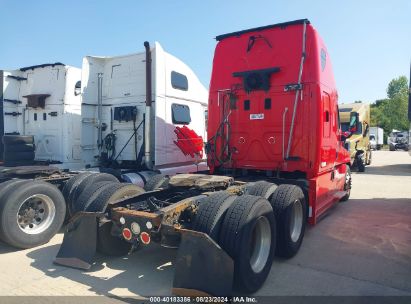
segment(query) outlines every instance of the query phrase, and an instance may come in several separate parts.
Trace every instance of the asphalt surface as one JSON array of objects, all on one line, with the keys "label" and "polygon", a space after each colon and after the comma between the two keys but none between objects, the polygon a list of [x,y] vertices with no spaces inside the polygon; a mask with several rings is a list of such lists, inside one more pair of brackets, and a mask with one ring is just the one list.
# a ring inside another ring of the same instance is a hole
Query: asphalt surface
[{"label": "asphalt surface", "polygon": [[[256,295],[341,295],[345,296],[368,295],[411,295],[411,157],[405,152],[378,151],[374,153],[372,165],[366,168],[366,173],[353,173],[353,187],[350,200],[336,205],[315,227],[309,227],[300,251],[294,258],[287,260],[277,259],[274,263],[268,279]],[[97,261],[90,271],[81,271],[53,265],[53,261],[63,237],[61,232],[46,245],[28,250],[17,250],[0,243],[0,296],[22,295],[27,296],[46,295],[73,296],[105,295],[119,301],[136,296],[170,295],[174,271],[173,263],[176,256],[176,251],[155,246],[145,248],[128,257],[118,258],[97,257]]]}]

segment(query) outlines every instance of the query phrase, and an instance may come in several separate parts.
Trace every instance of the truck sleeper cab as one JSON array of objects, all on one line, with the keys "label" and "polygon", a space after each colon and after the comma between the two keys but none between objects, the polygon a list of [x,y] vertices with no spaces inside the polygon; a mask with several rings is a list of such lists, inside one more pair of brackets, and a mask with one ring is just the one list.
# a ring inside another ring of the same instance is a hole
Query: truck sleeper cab
[{"label": "truck sleeper cab", "polygon": [[[187,173],[207,170],[202,141],[206,140],[205,114],[207,107],[208,92],[191,69],[184,63],[164,50],[157,41],[151,49],[147,41],[146,52],[114,57],[106,57],[88,56],[83,59],[82,78],[82,153],[85,167],[110,167],[125,171],[124,179],[142,185],[144,177],[150,175],[150,171],[159,171],[165,174]],[[150,92],[147,92],[147,83],[150,87]],[[145,58],[150,55],[149,63]],[[191,145],[196,145],[194,151]]]},{"label": "truck sleeper cab", "polygon": [[350,157],[341,140],[337,104],[337,95],[328,54],[322,41],[308,20],[300,20],[237,32],[219,36],[214,58],[208,105],[208,138],[205,150],[210,170],[209,174],[180,174],[170,177],[168,183],[130,196],[111,199],[105,196],[91,198],[86,209],[75,214],[71,219],[55,262],[62,265],[84,269],[91,268],[96,250],[107,255],[122,255],[153,242],[169,248],[178,248],[172,292],[179,295],[207,295],[228,296],[239,290],[250,293],[257,291],[264,283],[269,273],[275,255],[288,258],[297,254],[303,240],[306,220],[313,225],[336,201],[349,199],[351,181],[349,167]]},{"label": "truck sleeper cab", "polygon": [[21,68],[17,70],[0,70],[0,93],[2,97],[0,107],[0,137],[6,136],[0,143],[0,159],[4,160],[6,166],[27,165],[32,165],[34,160],[38,163],[51,163],[63,169],[78,169],[81,165],[80,132],[81,116],[80,83],[81,75],[80,69],[59,63],[52,63]]},{"label": "truck sleeper cab", "polygon": [[338,111],[338,95],[334,80],[330,57],[323,41],[308,20],[298,20],[291,22],[242,31],[217,37],[218,43],[215,53],[211,80],[208,119],[208,162],[211,172],[222,174],[227,171],[237,175],[258,175],[303,181],[309,207],[307,211],[309,223],[313,224],[333,203],[345,196],[344,186],[346,171],[346,166],[349,162],[348,154],[341,140]]}]

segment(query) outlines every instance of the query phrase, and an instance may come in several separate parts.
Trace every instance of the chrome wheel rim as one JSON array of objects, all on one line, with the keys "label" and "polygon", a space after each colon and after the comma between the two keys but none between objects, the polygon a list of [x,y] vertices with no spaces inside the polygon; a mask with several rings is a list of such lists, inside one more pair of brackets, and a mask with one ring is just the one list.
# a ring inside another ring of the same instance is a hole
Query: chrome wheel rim
[{"label": "chrome wheel rim", "polygon": [[290,237],[293,242],[297,242],[299,239],[302,231],[303,223],[303,208],[302,204],[300,200],[295,200],[292,206],[291,214],[290,227]]},{"label": "chrome wheel rim", "polygon": [[17,215],[17,222],[18,226],[24,233],[31,234],[38,234],[43,232],[49,228],[53,222],[56,214],[55,206],[53,200],[49,196],[42,194],[36,194],[29,197],[23,201],[20,205]]},{"label": "chrome wheel rim", "polygon": [[251,250],[251,254],[250,263],[252,270],[256,273],[261,272],[264,268],[267,262],[270,253],[271,245],[271,227],[269,222],[267,218],[261,215],[257,220],[252,232]]},{"label": "chrome wheel rim", "polygon": [[351,186],[351,175],[348,171],[345,176],[345,183],[344,187],[348,194],[350,192]]}]

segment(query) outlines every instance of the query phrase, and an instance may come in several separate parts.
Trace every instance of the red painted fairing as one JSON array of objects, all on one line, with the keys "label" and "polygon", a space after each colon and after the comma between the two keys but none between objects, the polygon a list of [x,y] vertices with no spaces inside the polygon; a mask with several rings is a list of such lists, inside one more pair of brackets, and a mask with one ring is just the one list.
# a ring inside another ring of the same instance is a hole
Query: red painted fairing
[{"label": "red painted fairing", "polygon": [[[313,224],[316,218],[341,195],[344,183],[345,163],[349,163],[349,155],[339,140],[338,113],[338,96],[334,80],[330,58],[323,42],[311,24],[307,24],[306,33],[306,56],[302,77],[303,90],[299,96],[290,155],[294,160],[283,160],[283,141],[285,153],[288,145],[295,95],[295,91],[285,92],[285,85],[297,83],[302,51],[303,24],[296,24],[283,27],[276,27],[225,38],[218,42],[214,57],[209,99],[208,124],[208,138],[211,148],[207,158],[212,172],[219,168],[253,169],[286,172],[293,172],[297,171],[305,173],[310,185],[309,198],[314,217],[310,220]],[[270,74],[270,89],[245,92],[242,78],[233,76],[235,72],[276,68],[280,68],[279,72]],[[236,108],[229,109],[230,95],[236,99]],[[271,99],[271,109],[265,109],[265,99]],[[250,50],[250,36],[259,37],[254,42]],[[225,124],[221,125],[228,112],[229,126]],[[249,111],[244,108],[244,100],[249,100]],[[283,114],[285,118],[285,131],[283,137]]]}]

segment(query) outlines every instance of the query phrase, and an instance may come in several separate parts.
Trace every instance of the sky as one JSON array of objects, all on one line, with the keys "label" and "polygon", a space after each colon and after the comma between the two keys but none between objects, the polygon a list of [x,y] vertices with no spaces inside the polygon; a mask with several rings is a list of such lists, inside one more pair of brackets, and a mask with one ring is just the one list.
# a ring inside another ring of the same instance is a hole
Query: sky
[{"label": "sky", "polygon": [[215,36],[229,32],[304,18],[308,18],[321,35],[326,44],[332,61],[340,102],[352,102],[358,100],[370,102],[386,97],[386,89],[390,80],[402,75],[409,77],[411,54],[411,1],[407,0],[349,0],[345,1],[321,0],[304,1],[248,0],[183,0],[164,1],[156,0],[145,1],[135,0],[35,0],[31,1],[17,0],[0,0],[1,39],[0,44],[0,69],[13,69],[42,63],[59,62],[80,67],[84,56],[89,55],[114,56],[144,51],[144,40],[160,42],[164,49],[189,65],[208,89],[210,79],[213,55],[216,43]]}]

